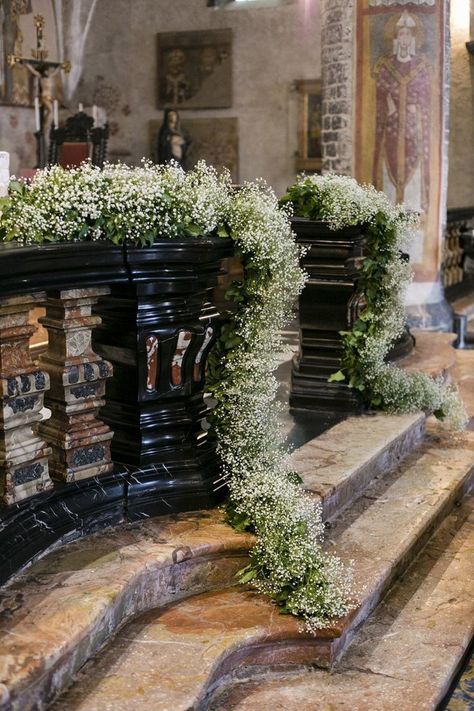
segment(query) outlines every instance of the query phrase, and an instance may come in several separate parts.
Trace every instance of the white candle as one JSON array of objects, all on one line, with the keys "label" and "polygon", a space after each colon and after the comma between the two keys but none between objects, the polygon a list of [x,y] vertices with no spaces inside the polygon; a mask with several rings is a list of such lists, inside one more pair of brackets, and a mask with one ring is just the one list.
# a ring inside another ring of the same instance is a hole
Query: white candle
[{"label": "white candle", "polygon": [[53,118],[54,128],[58,128],[59,124],[59,112],[58,101],[54,99],[53,108]]},{"label": "white candle", "polygon": [[97,105],[94,104],[92,108],[92,112],[94,125],[97,124],[98,118],[98,109]]},{"label": "white candle", "polygon": [[36,130],[36,131],[40,131],[41,127],[40,118],[40,107],[39,98],[36,96],[34,99],[35,116]]},{"label": "white candle", "polygon": [[9,153],[4,151],[0,151],[0,197],[5,197],[8,193],[9,177],[10,179],[9,168]]},{"label": "white candle", "polygon": [[83,104],[81,103],[79,103],[78,108],[79,112],[83,112]]}]

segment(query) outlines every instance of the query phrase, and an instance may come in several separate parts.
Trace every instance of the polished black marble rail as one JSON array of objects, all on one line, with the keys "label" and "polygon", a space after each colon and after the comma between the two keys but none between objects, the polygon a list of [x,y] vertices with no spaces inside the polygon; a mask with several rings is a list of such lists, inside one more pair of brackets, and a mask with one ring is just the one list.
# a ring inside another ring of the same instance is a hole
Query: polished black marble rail
[{"label": "polished black marble rail", "polygon": [[[160,239],[148,248],[102,242],[55,243],[35,246],[0,244],[0,379],[3,389],[0,431],[0,583],[52,545],[118,523],[156,515],[213,506],[225,493],[214,489],[220,471],[214,444],[204,424],[208,408],[203,396],[206,360],[219,330],[220,316],[211,300],[223,259],[233,253],[230,239],[204,237],[184,240]],[[49,333],[49,349],[33,362],[28,344],[34,328],[28,323],[29,311],[39,305],[46,305],[46,316],[40,320]],[[42,420],[43,400],[52,413],[50,420]]]}]

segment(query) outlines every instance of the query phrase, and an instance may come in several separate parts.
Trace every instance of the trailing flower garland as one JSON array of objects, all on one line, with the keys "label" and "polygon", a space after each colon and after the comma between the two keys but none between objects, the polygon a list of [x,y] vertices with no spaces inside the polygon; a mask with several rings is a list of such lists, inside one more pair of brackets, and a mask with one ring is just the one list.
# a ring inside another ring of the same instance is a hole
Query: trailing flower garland
[{"label": "trailing flower garland", "polygon": [[231,286],[227,297],[236,304],[209,358],[208,388],[217,402],[209,419],[230,492],[228,508],[229,520],[238,529],[253,529],[257,542],[250,554],[251,562],[240,574],[241,583],[252,582],[257,589],[271,596],[283,611],[302,616],[311,631],[327,624],[331,618],[345,615],[351,608],[352,571],[336,557],[321,550],[323,530],[320,505],[302,491],[298,477],[291,471],[277,418],[275,356],[281,349],[280,331],[290,317],[294,302],[304,283],[304,275],[299,266],[299,254],[285,209],[279,207],[275,195],[261,183],[250,183],[234,193],[228,174],[220,175],[202,163],[186,174],[176,165],[156,166],[146,162],[139,168],[106,165],[102,172],[88,165],[67,172],[58,167],[39,172],[30,186],[12,181],[9,198],[0,202],[0,240],[19,240],[26,244],[49,241],[108,239],[117,244],[127,240],[143,245],[152,244],[156,237],[231,236],[244,268],[244,280]]},{"label": "trailing flower garland", "polygon": [[275,195],[258,184],[247,184],[233,199],[228,221],[229,229],[241,256],[245,277],[242,283],[233,285],[228,293],[238,308],[225,327],[210,357],[209,387],[217,403],[212,413],[211,422],[218,439],[218,449],[230,490],[229,519],[239,529],[252,528],[257,536],[257,543],[251,552],[251,562],[241,573],[241,583],[252,582],[257,589],[271,596],[283,611],[302,616],[310,630],[325,626],[331,618],[345,615],[351,608],[352,571],[344,567],[340,559],[321,550],[323,530],[320,505],[302,491],[298,477],[290,469],[277,418],[278,411],[274,401],[277,385],[273,372],[275,368],[275,354],[281,351],[281,329],[289,319],[295,298],[303,286],[304,277],[299,267],[299,252],[290,229],[286,212],[278,209]]},{"label": "trailing flower garland", "polygon": [[434,379],[420,372],[410,373],[386,361],[387,354],[404,331],[405,321],[403,296],[411,277],[410,267],[402,256],[417,220],[416,214],[407,210],[403,205],[393,205],[385,195],[369,185],[360,185],[353,178],[332,174],[322,176],[300,177],[281,200],[282,204],[290,203],[297,215],[327,222],[330,228],[335,230],[349,226],[359,225],[364,227],[366,239],[358,289],[365,299],[365,306],[350,332],[343,332],[344,352],[340,370],[331,376],[330,381],[344,381],[360,392],[369,406],[392,412],[410,412],[421,410],[432,412],[440,419],[445,419],[453,429],[462,429],[466,423],[466,413],[455,389],[440,378]]}]

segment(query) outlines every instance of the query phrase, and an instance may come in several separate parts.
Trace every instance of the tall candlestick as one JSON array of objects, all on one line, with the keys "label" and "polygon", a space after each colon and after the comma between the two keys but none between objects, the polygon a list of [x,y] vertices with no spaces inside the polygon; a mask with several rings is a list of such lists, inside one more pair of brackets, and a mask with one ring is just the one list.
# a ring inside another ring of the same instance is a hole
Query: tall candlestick
[{"label": "tall candlestick", "polygon": [[59,110],[58,101],[54,99],[53,108],[53,120],[54,128],[58,129],[59,123]]},{"label": "tall candlestick", "polygon": [[36,131],[40,131],[41,130],[40,111],[40,107],[39,98],[36,96],[34,99],[35,116],[36,130]]}]

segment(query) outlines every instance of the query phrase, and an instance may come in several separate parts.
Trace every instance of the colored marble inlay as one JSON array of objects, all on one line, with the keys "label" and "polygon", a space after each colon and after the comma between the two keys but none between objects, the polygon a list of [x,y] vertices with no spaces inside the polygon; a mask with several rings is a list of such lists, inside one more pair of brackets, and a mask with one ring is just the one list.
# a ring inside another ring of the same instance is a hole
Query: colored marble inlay
[{"label": "colored marble inlay", "polygon": [[182,375],[182,369],[184,357],[192,339],[192,333],[189,331],[180,331],[178,335],[178,340],[176,350],[172,360],[171,371],[171,381],[174,386],[182,385],[183,378]]},{"label": "colored marble inlay", "polygon": [[45,441],[38,437],[37,429],[44,403],[44,393],[50,386],[49,376],[32,360],[29,348],[29,341],[36,328],[28,323],[30,311],[45,298],[43,293],[11,298],[0,298],[0,498],[4,504],[10,505],[52,487],[48,469],[48,457],[51,452]]},{"label": "colored marble inlay", "polygon": [[92,349],[92,330],[101,323],[100,317],[92,314],[92,308],[100,296],[107,294],[109,290],[105,288],[74,289],[49,293],[46,302],[46,316],[41,320],[48,332],[48,351],[41,356],[41,364],[51,377],[51,388],[46,400],[46,406],[52,410],[52,419],[47,423],[41,423],[40,430],[43,435],[52,445],[51,471],[55,477],[68,482],[104,474],[112,470],[110,443],[113,433],[98,417],[99,408],[104,405],[105,380],[113,375],[112,365],[98,356]]},{"label": "colored marble inlay", "polygon": [[196,383],[202,378],[201,362],[203,355],[207,348],[212,338],[213,334],[213,330],[211,327],[207,327],[205,335],[204,340],[198,353],[196,357],[193,372],[193,378]]},{"label": "colored marble inlay", "polygon": [[79,467],[87,465],[94,463],[99,462],[105,457],[106,453],[105,447],[99,445],[95,445],[81,449],[75,452],[73,456],[73,467]]},{"label": "colored marble inlay", "polygon": [[158,369],[158,339],[154,336],[149,336],[146,340],[147,373],[147,383],[146,388],[148,391],[152,391],[156,389],[156,385]]},{"label": "colored marble inlay", "polygon": [[44,467],[39,463],[37,463],[32,465],[19,468],[15,471],[12,477],[13,481],[15,485],[20,485],[35,479],[39,479],[44,472]]}]

